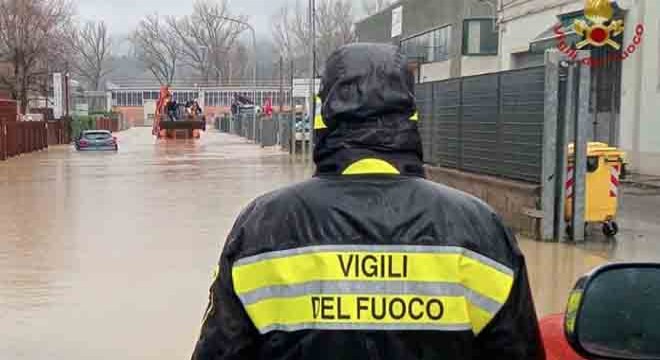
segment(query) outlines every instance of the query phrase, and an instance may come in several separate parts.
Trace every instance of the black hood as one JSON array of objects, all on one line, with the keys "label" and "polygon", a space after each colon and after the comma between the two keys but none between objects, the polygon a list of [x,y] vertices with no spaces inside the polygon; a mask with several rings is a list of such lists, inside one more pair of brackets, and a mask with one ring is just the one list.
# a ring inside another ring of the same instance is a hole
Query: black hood
[{"label": "black hood", "polygon": [[322,80],[320,95],[322,103],[322,112],[325,128],[316,130],[315,161],[317,165],[317,175],[328,174],[341,174],[352,164],[364,159],[371,158],[387,161],[403,175],[423,176],[422,160],[423,156],[421,139],[416,121],[411,120],[416,111],[413,76],[408,68],[406,59],[396,47],[390,45],[361,43],[344,46],[333,53],[328,60]]}]

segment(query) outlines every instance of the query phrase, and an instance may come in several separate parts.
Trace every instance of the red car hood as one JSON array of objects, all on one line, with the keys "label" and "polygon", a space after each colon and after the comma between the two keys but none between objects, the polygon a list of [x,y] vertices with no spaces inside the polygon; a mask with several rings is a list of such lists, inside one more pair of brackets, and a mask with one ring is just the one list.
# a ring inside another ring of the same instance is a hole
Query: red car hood
[{"label": "red car hood", "polygon": [[585,360],[573,350],[565,337],[564,330],[564,314],[558,314],[543,318],[540,322],[540,327],[544,346],[546,353],[546,360]]}]

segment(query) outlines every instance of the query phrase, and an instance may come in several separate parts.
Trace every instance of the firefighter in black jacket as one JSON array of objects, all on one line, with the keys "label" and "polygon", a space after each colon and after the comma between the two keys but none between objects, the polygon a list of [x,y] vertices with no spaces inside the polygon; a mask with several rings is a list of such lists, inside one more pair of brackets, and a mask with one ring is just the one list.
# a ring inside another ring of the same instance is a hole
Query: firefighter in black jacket
[{"label": "firefighter in black jacket", "polygon": [[356,43],[339,49],[329,58],[321,89],[323,120],[315,122],[317,173],[313,179],[259,198],[241,213],[227,240],[219,264],[219,274],[211,288],[210,302],[193,356],[194,360],[271,359],[347,360],[352,359],[536,360],[544,357],[524,259],[514,239],[491,208],[475,198],[424,179],[421,142],[416,119],[413,78],[402,55],[394,46]]}]

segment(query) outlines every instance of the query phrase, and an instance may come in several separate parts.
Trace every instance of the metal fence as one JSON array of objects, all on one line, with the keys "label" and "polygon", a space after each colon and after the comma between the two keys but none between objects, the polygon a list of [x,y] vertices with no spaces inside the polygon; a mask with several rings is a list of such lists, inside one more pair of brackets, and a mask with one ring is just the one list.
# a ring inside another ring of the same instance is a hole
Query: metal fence
[{"label": "metal fence", "polygon": [[292,132],[293,122],[293,114],[278,114],[278,123],[279,121],[278,130],[279,134],[278,136],[280,145],[283,149],[287,151],[292,152],[292,140],[293,136]]},{"label": "metal fence", "polygon": [[419,84],[416,89],[420,121],[420,132],[423,140],[425,160],[429,164],[489,175],[536,183],[541,181],[542,167],[545,87],[545,66],[526,69],[502,72],[437,82]]},{"label": "metal fence", "polygon": [[[291,128],[291,118],[290,114],[282,113],[284,114],[277,114],[271,117],[263,116],[258,116],[254,122],[254,115],[250,114],[241,114],[232,116],[226,115],[215,119],[215,128],[222,132],[234,134],[256,142],[260,144],[265,147],[280,145],[283,149],[290,150]],[[256,141],[254,138],[256,134]]]}]

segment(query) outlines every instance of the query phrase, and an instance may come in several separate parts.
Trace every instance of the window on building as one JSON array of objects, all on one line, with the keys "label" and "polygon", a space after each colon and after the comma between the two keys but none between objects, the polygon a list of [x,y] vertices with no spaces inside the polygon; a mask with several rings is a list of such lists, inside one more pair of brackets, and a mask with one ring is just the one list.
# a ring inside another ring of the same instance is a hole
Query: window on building
[{"label": "window on building", "polygon": [[496,23],[496,19],[469,19],[464,21],[463,46],[463,55],[495,55],[498,53],[499,41],[499,32]]},{"label": "window on building", "polygon": [[113,93],[113,103],[115,106],[130,107],[138,107],[143,106],[143,96],[145,96],[144,92],[130,91],[122,91],[120,92]]},{"label": "window on building", "polygon": [[159,94],[159,92],[151,91],[144,91],[142,94],[142,95],[143,100],[158,100]]},{"label": "window on building", "polygon": [[407,55],[410,60],[418,60],[421,62],[438,62],[448,60],[450,55],[451,33],[451,26],[446,26],[401,41],[401,48],[403,53]]}]

